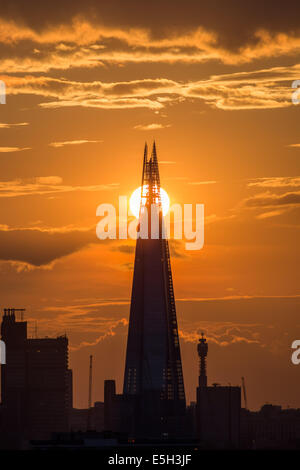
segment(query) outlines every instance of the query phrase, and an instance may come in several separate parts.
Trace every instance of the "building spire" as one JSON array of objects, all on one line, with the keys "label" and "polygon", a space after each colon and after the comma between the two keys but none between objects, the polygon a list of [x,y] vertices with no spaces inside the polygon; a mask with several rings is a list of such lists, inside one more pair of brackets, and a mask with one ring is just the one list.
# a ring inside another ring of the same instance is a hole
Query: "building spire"
[{"label": "building spire", "polygon": [[[185,412],[185,396],[174,294],[168,240],[161,236],[163,222],[160,195],[160,187],[156,149],[154,142],[150,158],[144,153],[143,183],[142,202],[140,213],[140,222],[142,227],[144,217],[148,217],[148,237],[137,237],[128,334],[124,380],[123,393],[131,399],[137,405],[132,407],[134,434],[140,437],[150,436],[161,437],[163,433],[174,433],[176,426],[182,426],[182,418]],[[142,210],[143,206],[147,207],[147,212]],[[158,218],[158,231],[155,230]]]},{"label": "building spire", "polygon": [[154,176],[155,183],[156,183],[159,188],[160,188],[160,180],[158,163],[155,140],[154,139],[153,144],[151,157],[152,163],[152,169]]},{"label": "building spire", "polygon": [[142,183],[142,187],[141,202],[142,204],[150,207],[152,203],[161,206],[160,186],[160,181],[158,163],[155,141],[154,140],[150,159],[148,159],[148,150],[147,143],[145,143],[143,164]]},{"label": "building spire", "polygon": [[200,340],[199,341],[197,349],[200,362],[199,363],[199,387],[207,387],[207,376],[206,365],[206,361],[208,350],[208,346],[203,332],[202,331]]},{"label": "building spire", "polygon": [[148,147],[147,142],[145,142],[144,151],[143,167],[142,176],[142,183],[141,188],[143,194],[143,187],[145,179],[146,170],[147,170],[148,152]]}]

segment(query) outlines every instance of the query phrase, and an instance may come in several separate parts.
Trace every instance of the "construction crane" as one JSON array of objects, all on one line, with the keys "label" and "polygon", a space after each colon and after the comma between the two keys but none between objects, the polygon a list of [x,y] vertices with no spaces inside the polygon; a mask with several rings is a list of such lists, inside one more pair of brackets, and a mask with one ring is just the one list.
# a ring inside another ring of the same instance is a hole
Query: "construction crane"
[{"label": "construction crane", "polygon": [[87,426],[87,430],[90,430],[91,428],[91,422],[92,402],[92,379],[93,359],[93,355],[90,355],[89,370],[89,382],[88,401],[88,407]]},{"label": "construction crane", "polygon": [[20,318],[22,322],[24,319],[24,312],[27,310],[24,308],[5,308],[4,311],[4,315],[15,315],[15,312],[20,312],[21,314]]},{"label": "construction crane", "polygon": [[248,408],[247,403],[247,399],[246,390],[245,381],[244,377],[241,378],[242,382],[242,386],[244,401],[244,406],[247,411]]}]

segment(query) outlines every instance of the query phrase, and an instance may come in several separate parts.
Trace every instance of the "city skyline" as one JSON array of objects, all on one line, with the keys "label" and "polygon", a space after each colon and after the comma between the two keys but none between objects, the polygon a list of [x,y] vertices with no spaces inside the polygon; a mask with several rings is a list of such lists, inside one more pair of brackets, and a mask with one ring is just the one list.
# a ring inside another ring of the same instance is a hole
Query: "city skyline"
[{"label": "city skyline", "polygon": [[70,352],[70,366],[74,371],[75,407],[87,407],[88,359],[92,353],[95,360],[94,400],[103,400],[103,379],[115,378],[120,393],[123,380],[135,243],[131,240],[100,241],[96,235],[96,207],[103,202],[117,205],[119,194],[130,196],[140,184],[140,159],[145,140],[156,140],[162,181],[172,203],[203,203],[205,207],[205,240],[203,250],[190,253],[179,240],[170,240],[173,276],[187,403],[195,399],[198,366],[196,348],[200,332],[204,331],[210,346],[208,382],[240,384],[243,375],[247,383],[249,407],[256,410],[267,401],[299,408],[299,367],[291,363],[291,343],[300,336],[299,311],[300,302],[299,285],[299,105],[292,103],[292,81],[300,79],[298,5],[293,1],[283,10],[280,2],[266,2],[266,12],[261,11],[260,1],[241,7],[232,2],[213,2],[215,9],[199,2],[187,2],[185,10],[172,1],[158,7],[130,1],[125,9],[120,2],[54,2],[55,6],[26,4],[20,0],[14,0],[1,7],[1,52],[0,79],[6,83],[6,104],[0,104],[0,303],[1,307],[25,307],[30,334],[34,335],[37,321],[39,337],[68,333]]}]

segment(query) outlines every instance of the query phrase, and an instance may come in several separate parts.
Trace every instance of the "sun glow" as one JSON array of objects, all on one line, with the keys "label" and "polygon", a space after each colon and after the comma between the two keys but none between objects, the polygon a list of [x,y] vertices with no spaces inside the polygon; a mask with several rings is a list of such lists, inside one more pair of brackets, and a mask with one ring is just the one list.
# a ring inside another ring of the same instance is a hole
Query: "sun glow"
[{"label": "sun glow", "polygon": [[[137,218],[139,217],[139,214],[141,202],[141,193],[142,187],[138,187],[131,195],[129,205],[130,205],[130,209],[133,215]],[[163,217],[167,214],[169,209],[170,203],[169,197],[166,191],[162,188],[160,188],[160,193],[162,205]],[[143,203],[145,202],[145,198],[143,196]],[[146,190],[147,192],[147,187]]]}]

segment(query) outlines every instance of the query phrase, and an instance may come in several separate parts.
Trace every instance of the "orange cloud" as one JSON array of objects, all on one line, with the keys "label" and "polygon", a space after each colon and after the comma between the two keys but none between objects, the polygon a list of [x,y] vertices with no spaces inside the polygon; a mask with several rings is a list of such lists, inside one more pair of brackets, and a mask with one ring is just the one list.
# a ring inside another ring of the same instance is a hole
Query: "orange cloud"
[{"label": "orange cloud", "polygon": [[86,192],[103,191],[110,191],[115,189],[119,186],[118,183],[113,183],[96,185],[82,186],[61,185],[62,179],[58,176],[47,176],[45,177],[38,177],[32,180],[22,180],[0,181],[0,198],[10,198],[31,195],[29,196],[38,195],[46,195],[54,193],[64,193],[80,191]]},{"label": "orange cloud", "polygon": [[100,140],[87,140],[84,139],[80,140],[65,141],[57,142],[53,142],[48,145],[56,148],[60,148],[63,147],[67,145],[80,145],[88,143],[101,143],[104,141]]},{"label": "orange cloud", "polygon": [[134,130],[135,129],[143,131],[156,130],[171,127],[171,124],[165,124],[154,123],[150,124],[142,125],[142,124],[134,126]]},{"label": "orange cloud", "polygon": [[183,82],[162,78],[134,80],[123,82],[104,82],[98,81],[84,82],[40,76],[13,77],[7,76],[1,77],[7,83],[7,93],[15,95],[20,94],[33,94],[45,98],[39,105],[45,108],[53,108],[77,106],[108,109],[129,108],[147,108],[155,110],[160,110],[168,105],[188,100],[193,101],[198,100],[212,107],[227,110],[252,109],[269,109],[293,106],[291,99],[291,90],[286,87],[286,80],[292,80],[298,78],[300,71],[300,65],[289,68],[282,67],[258,70],[254,72],[237,73],[215,76],[203,80]]},{"label": "orange cloud", "polygon": [[28,150],[32,149],[29,147],[23,147],[25,148],[17,147],[0,147],[0,153],[7,153],[18,152]]},{"label": "orange cloud", "polygon": [[24,24],[17,23],[13,18],[9,20],[1,19],[0,24],[0,42],[11,47],[22,42],[32,43],[27,55],[23,55],[17,60],[18,50],[16,56],[2,59],[2,70],[7,72],[29,72],[47,71],[51,69],[66,69],[72,67],[94,67],[106,63],[180,62],[187,63],[195,63],[210,60],[219,60],[224,63],[233,64],[250,62],[259,58],[292,55],[298,54],[300,49],[300,34],[293,28],[289,31],[278,30],[270,32],[267,27],[259,28],[253,25],[251,32],[248,36],[233,37],[233,32],[229,28],[224,41],[224,27],[201,25],[201,14],[199,18],[199,24],[187,25],[178,29],[172,25],[161,29],[160,35],[155,34],[155,26],[147,27],[147,18],[143,17],[145,26],[141,27],[130,23],[130,18],[126,25],[115,24],[105,25],[101,19],[92,21],[78,14],[70,15],[64,22],[48,24],[44,27],[34,28]]},{"label": "orange cloud", "polygon": [[15,127],[23,126],[27,126],[30,124],[26,122],[22,122],[20,123],[0,123],[0,129],[7,129]]}]

